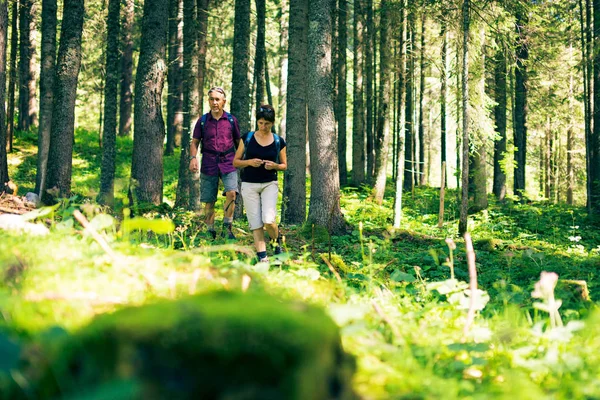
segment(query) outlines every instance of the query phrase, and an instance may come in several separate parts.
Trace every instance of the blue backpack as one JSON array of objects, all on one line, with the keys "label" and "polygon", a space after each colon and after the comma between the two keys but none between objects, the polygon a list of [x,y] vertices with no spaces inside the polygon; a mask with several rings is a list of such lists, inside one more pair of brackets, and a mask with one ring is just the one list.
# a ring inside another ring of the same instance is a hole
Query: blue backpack
[{"label": "blue backpack", "polygon": [[[280,143],[280,138],[278,134],[273,133],[276,150],[276,156],[275,163],[279,163]],[[249,143],[255,132],[251,131],[252,132],[249,132],[244,142],[244,153],[242,159],[246,159],[246,152],[248,148]]]},{"label": "blue backpack", "polygon": [[[209,113],[208,113],[201,115],[200,122],[200,152],[203,153],[204,151],[203,144],[204,130],[204,126],[206,123],[208,119]],[[227,118],[231,125],[233,132],[235,129],[235,125],[234,120],[232,115],[224,111],[224,114]]]}]

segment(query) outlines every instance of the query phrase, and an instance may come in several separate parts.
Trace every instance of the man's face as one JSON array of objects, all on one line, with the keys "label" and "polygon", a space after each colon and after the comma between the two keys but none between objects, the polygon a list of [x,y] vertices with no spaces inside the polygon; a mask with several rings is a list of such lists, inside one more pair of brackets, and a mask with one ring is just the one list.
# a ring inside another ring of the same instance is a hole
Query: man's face
[{"label": "man's face", "polygon": [[224,94],[221,93],[215,90],[214,90],[209,93],[209,95],[208,100],[211,111],[215,113],[221,113],[223,110],[226,100]]}]

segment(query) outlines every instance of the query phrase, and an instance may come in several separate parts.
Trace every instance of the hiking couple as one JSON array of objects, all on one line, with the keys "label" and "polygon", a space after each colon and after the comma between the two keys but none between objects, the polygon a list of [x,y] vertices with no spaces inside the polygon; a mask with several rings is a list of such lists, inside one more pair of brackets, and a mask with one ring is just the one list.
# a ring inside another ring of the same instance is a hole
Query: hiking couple
[{"label": "hiking couple", "polygon": [[[190,147],[190,171],[196,173],[200,168],[200,200],[204,205],[204,216],[209,235],[214,239],[218,236],[214,226],[215,216],[215,203],[217,199],[219,179],[223,182],[225,199],[222,236],[231,239],[235,239],[232,227],[236,196],[238,192],[238,181],[237,168],[241,169],[241,191],[250,228],[253,233],[254,243],[259,261],[268,261],[263,227],[267,230],[275,254],[279,254],[282,250],[276,221],[278,188],[277,172],[287,170],[286,141],[271,132],[275,119],[275,109],[269,105],[261,105],[256,113],[258,130],[241,136],[237,119],[232,115],[224,111],[226,96],[224,89],[220,87],[213,87],[208,92],[209,112],[200,117],[195,126]],[[198,160],[198,153],[202,153],[201,166]]]}]

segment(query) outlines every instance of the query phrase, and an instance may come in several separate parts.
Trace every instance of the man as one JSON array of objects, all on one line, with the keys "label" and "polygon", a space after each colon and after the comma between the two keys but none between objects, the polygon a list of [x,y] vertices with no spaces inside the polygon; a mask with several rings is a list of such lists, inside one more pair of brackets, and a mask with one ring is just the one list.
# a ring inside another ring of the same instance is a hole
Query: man
[{"label": "man", "polygon": [[214,240],[217,234],[214,226],[215,214],[214,208],[218,192],[219,178],[223,181],[225,199],[222,236],[231,239],[235,239],[232,229],[232,225],[236,195],[238,191],[238,179],[237,170],[233,165],[235,150],[240,140],[240,132],[237,120],[234,116],[224,111],[226,100],[225,91],[219,87],[213,87],[208,92],[208,99],[210,112],[202,116],[196,123],[190,148],[190,172],[198,172],[198,152],[203,153],[200,171],[200,200],[204,205],[204,214],[208,232]]}]

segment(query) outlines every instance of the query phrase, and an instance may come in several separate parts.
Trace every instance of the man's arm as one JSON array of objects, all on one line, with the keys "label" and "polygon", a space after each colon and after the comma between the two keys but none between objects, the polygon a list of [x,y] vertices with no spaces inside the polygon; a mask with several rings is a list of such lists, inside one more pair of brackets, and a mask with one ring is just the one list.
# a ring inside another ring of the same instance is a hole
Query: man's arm
[{"label": "man's arm", "polygon": [[189,168],[191,172],[195,172],[197,171],[199,166],[198,163],[198,156],[197,158],[200,140],[195,138],[193,138],[190,144],[190,161]]}]

